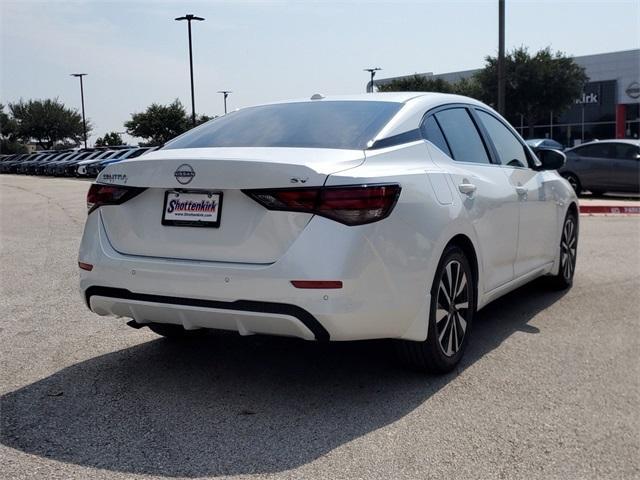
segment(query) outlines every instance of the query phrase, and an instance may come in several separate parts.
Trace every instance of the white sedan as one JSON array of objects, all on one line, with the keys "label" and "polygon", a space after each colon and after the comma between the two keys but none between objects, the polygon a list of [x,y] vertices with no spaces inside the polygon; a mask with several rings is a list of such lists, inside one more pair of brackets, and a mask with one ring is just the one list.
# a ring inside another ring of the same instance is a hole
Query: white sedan
[{"label": "white sedan", "polygon": [[564,154],[549,149],[534,154],[511,126],[491,108],[470,98],[434,93],[393,93],[304,99],[245,108],[208,122],[171,141],[155,152],[108,166],[89,190],[87,201],[89,212],[79,253],[80,285],[88,307],[97,314],[130,317],[132,327],[146,326],[160,335],[172,337],[205,328],[233,330],[243,335],[262,334],[291,336],[309,340],[332,341],[383,338],[395,339],[403,359],[414,367],[433,372],[450,371],[459,361],[467,345],[475,313],[495,299],[541,275],[561,289],[572,285],[578,240],[578,202],[571,186],[555,171],[564,164]]}]

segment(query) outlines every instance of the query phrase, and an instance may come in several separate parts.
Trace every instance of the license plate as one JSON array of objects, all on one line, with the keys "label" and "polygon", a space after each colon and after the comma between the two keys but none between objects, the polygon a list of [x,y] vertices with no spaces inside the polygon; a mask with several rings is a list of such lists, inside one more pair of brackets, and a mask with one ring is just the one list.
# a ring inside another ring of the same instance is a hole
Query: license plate
[{"label": "license plate", "polygon": [[203,227],[218,228],[220,224],[220,216],[222,200],[222,193],[218,192],[188,191],[166,191],[165,195],[162,225],[171,226]]}]

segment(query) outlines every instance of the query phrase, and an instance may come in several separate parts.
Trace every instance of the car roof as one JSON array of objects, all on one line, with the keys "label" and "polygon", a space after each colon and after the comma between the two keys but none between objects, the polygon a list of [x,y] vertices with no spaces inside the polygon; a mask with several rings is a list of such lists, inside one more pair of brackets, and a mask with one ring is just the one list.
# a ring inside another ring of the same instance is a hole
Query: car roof
[{"label": "car roof", "polygon": [[[374,93],[362,93],[354,94],[332,95],[325,95],[320,93],[311,95],[307,97],[282,100],[278,101],[268,102],[263,104],[251,105],[256,106],[289,103],[313,102],[348,101],[378,101],[387,102],[404,103],[413,98],[424,95],[434,94],[430,92],[376,92]],[[317,98],[311,98],[316,95],[320,96]]]},{"label": "car roof", "polygon": [[622,143],[640,147],[640,140],[628,139],[611,139],[607,140],[597,140],[583,143],[575,146],[567,150],[573,150],[582,147],[586,146],[599,144],[618,143]]},{"label": "car roof", "polygon": [[261,106],[292,103],[308,103],[342,101],[388,102],[405,104],[382,129],[372,141],[413,130],[418,127],[425,112],[429,109],[448,104],[465,104],[478,106],[489,110],[502,119],[495,111],[483,103],[472,98],[458,95],[435,92],[417,92],[385,92],[363,93],[347,95],[331,95],[321,96],[315,99],[310,97],[271,102],[244,107],[249,108],[256,106]]},{"label": "car roof", "polygon": [[[478,102],[468,97],[457,95],[435,92],[401,91],[403,92],[384,92],[332,95],[313,94],[308,97],[298,98],[269,102],[248,106],[248,107],[289,103],[314,102],[349,101],[369,101],[399,103],[407,103],[413,100],[420,99],[428,101],[431,100],[436,102],[440,100],[469,101]],[[311,97],[317,95],[322,95],[316,99]]]}]

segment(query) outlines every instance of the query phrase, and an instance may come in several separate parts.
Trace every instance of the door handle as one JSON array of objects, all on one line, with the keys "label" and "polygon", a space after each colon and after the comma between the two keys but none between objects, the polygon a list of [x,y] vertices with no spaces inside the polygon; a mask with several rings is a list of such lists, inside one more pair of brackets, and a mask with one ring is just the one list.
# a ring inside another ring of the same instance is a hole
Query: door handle
[{"label": "door handle", "polygon": [[517,193],[519,196],[523,196],[527,195],[528,191],[525,187],[521,186],[516,186],[515,188]]},{"label": "door handle", "polygon": [[476,185],[469,183],[463,183],[458,186],[459,191],[464,194],[468,195],[472,195],[477,189]]}]

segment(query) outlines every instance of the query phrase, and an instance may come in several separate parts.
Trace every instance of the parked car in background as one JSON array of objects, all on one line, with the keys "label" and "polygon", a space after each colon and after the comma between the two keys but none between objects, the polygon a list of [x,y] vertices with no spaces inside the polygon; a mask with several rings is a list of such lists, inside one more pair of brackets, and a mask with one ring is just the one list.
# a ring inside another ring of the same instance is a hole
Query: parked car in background
[{"label": "parked car in background", "polygon": [[0,164],[0,172],[5,173],[15,173],[17,166],[20,162],[21,159],[29,155],[30,154],[16,154],[8,157],[3,160]]},{"label": "parked car in background", "polygon": [[94,171],[92,167],[102,162],[111,160],[116,161],[126,157],[130,153],[138,147],[122,146],[111,146],[105,148],[110,152],[106,155],[103,155],[90,159],[79,162],[75,172],[76,176],[85,177],[95,176]]},{"label": "parked car in background", "polygon": [[31,166],[46,160],[55,154],[61,152],[49,151],[45,151],[43,152],[38,152],[37,154],[33,155],[24,161],[19,164],[16,169],[16,173],[23,174],[27,174]]},{"label": "parked car in background", "polygon": [[102,161],[100,160],[111,158],[119,153],[119,151],[110,149],[101,149],[97,155],[92,155],[83,160],[68,164],[65,168],[63,175],[68,176],[86,176],[86,166],[92,164],[92,163]]},{"label": "parked car in background", "polygon": [[58,154],[51,155],[51,156],[44,159],[42,161],[29,166],[26,173],[34,175],[41,175],[45,174],[45,171],[48,166],[53,163],[80,154],[80,150],[72,150],[70,151],[65,151]]},{"label": "parked car in background", "polygon": [[0,156],[0,173],[15,173],[31,175],[46,175],[94,177],[108,165],[125,159],[134,158],[158,148],[157,147],[115,146],[111,147],[96,147],[67,150],[41,151],[30,153],[13,154]]},{"label": "parked car in background", "polygon": [[566,150],[567,162],[559,171],[563,177],[567,179],[577,193],[587,190],[596,196],[607,192],[630,193],[640,193],[640,140],[605,140],[586,143]]},{"label": "parked car in background", "polygon": [[557,288],[571,287],[577,252],[579,219],[576,194],[556,170],[566,161],[563,152],[538,148],[538,159],[507,121],[485,104],[467,97],[434,93],[400,92],[308,99],[244,108],[201,125],[140,158],[114,163],[101,172],[87,194],[88,215],[79,253],[80,284],[87,306],[97,314],[130,317],[133,328],[146,326],[160,335],[177,338],[201,327],[234,330],[245,336],[255,333],[290,336],[319,341],[394,338],[402,359],[413,367],[440,373],[454,369],[468,344],[476,311],[504,294],[542,275]]},{"label": "parked car in background", "polygon": [[560,143],[552,139],[544,138],[540,139],[530,139],[525,141],[530,147],[535,148],[547,148],[556,149],[561,151],[564,150],[564,146]]},{"label": "parked car in background", "polygon": [[135,147],[126,151],[120,156],[118,156],[93,163],[87,166],[86,176],[93,177],[97,176],[106,166],[118,162],[128,159],[136,158],[147,152],[157,149],[159,147]]},{"label": "parked car in background", "polygon": [[58,176],[62,176],[66,175],[67,169],[70,166],[74,166],[72,171],[75,172],[75,165],[82,160],[96,157],[102,154],[103,152],[98,150],[92,149],[88,149],[82,151],[77,155],[52,164],[47,167],[46,172],[49,175]]}]

